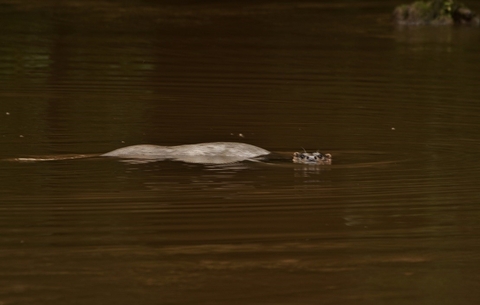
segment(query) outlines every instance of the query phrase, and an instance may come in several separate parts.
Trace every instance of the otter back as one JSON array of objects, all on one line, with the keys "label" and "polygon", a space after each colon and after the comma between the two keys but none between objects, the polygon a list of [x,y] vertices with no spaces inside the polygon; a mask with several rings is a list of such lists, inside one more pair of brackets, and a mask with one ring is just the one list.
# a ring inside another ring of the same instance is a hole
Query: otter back
[{"label": "otter back", "polygon": [[219,164],[236,162],[253,159],[259,157],[269,155],[270,152],[262,148],[248,144],[232,142],[214,142],[210,143],[205,143],[171,146],[143,145],[136,145],[118,149],[102,155],[102,156],[132,159],[139,159],[162,160],[169,159],[192,163]]}]

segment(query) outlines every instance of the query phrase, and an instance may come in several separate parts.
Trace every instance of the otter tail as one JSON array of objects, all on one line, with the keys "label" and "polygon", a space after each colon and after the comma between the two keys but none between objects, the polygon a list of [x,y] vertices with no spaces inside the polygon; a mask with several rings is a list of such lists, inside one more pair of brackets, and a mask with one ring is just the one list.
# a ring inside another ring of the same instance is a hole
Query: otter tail
[{"label": "otter tail", "polygon": [[26,162],[35,162],[54,161],[65,160],[78,159],[89,158],[94,157],[99,155],[97,154],[71,154],[69,155],[59,155],[41,156],[23,157],[15,158],[3,159],[3,161],[7,161]]}]

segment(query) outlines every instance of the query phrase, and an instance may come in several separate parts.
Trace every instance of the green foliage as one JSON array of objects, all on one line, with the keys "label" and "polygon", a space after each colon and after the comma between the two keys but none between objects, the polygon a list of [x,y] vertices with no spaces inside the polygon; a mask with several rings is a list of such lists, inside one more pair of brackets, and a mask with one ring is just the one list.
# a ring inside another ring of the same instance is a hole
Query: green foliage
[{"label": "green foliage", "polygon": [[472,24],[478,23],[478,17],[463,4],[452,0],[432,0],[430,1],[416,1],[411,4],[398,6],[394,11],[394,17],[396,22],[400,24],[433,24],[474,23]]}]

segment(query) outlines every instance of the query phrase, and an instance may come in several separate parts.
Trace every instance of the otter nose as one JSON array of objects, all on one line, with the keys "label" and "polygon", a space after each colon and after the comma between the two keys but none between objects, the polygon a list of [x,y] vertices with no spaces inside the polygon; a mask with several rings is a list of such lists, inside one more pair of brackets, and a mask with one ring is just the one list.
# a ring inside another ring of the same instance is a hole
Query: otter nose
[{"label": "otter nose", "polygon": [[316,161],[316,157],[314,156],[307,156],[307,160],[309,161],[313,161],[311,162]]}]

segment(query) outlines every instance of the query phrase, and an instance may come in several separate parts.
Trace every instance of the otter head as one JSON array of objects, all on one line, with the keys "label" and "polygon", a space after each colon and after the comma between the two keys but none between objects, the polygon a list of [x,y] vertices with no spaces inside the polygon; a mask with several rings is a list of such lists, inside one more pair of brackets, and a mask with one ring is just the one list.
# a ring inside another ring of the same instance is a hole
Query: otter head
[{"label": "otter head", "polygon": [[304,152],[295,152],[293,155],[293,162],[295,163],[308,164],[331,164],[331,155],[329,154],[323,154],[319,152],[310,153]]}]

